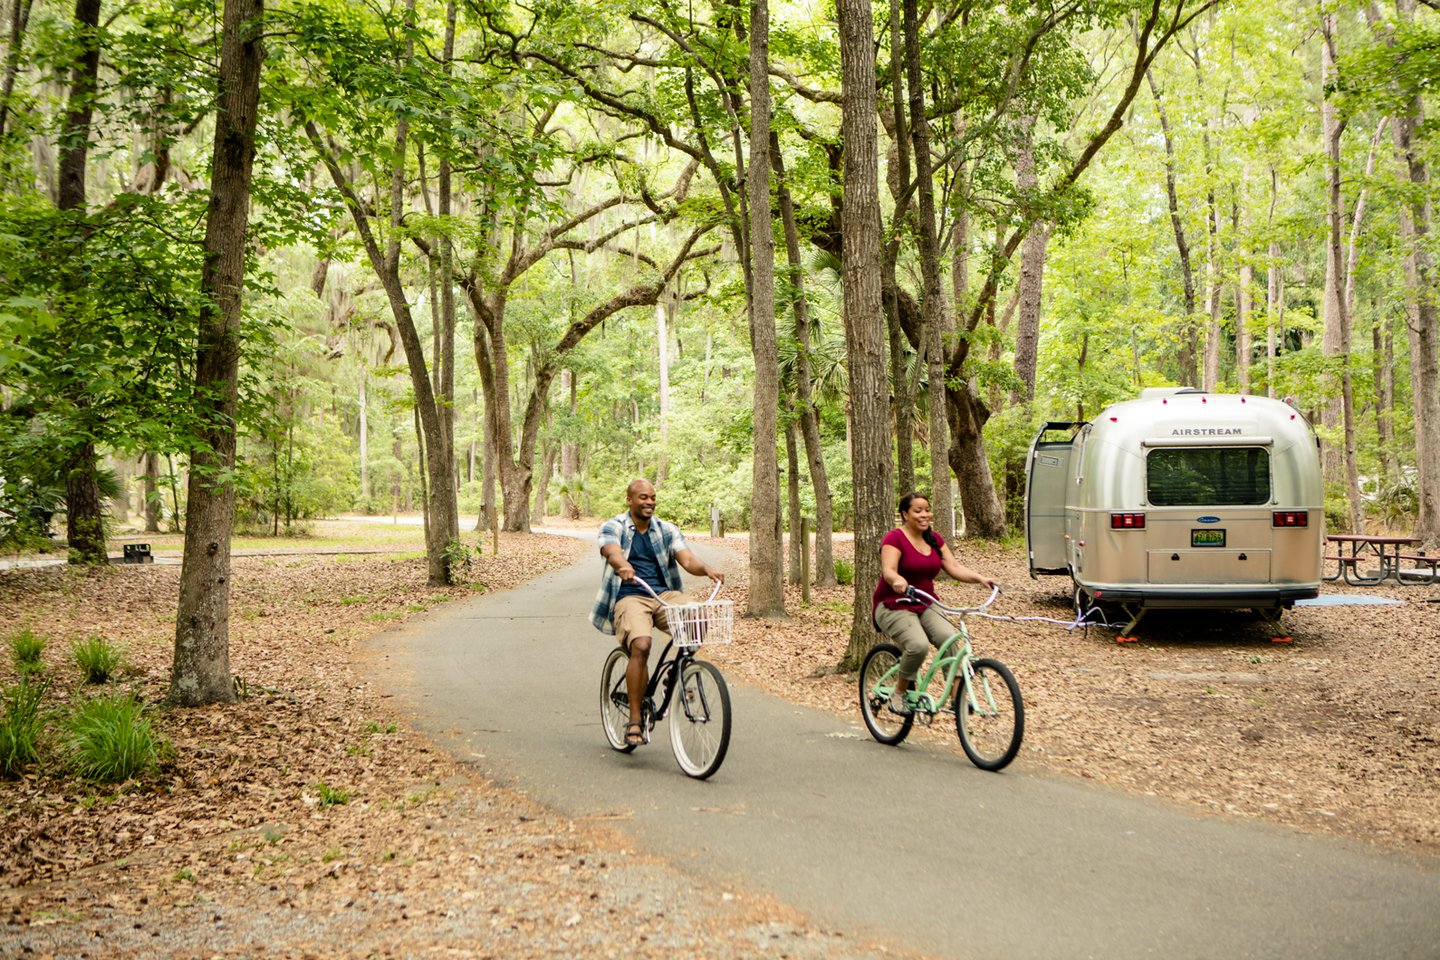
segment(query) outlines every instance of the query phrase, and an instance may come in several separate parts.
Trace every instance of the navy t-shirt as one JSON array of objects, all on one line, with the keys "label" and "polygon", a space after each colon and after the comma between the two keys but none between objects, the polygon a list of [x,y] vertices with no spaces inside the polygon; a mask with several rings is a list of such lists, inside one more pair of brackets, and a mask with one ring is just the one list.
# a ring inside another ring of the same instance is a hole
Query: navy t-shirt
[{"label": "navy t-shirt", "polygon": [[[668,589],[652,545],[649,534],[636,531],[632,541],[628,559],[635,572],[636,577],[645,580],[658,595]],[[632,595],[651,596],[643,588],[631,581],[622,582],[617,599]]]}]

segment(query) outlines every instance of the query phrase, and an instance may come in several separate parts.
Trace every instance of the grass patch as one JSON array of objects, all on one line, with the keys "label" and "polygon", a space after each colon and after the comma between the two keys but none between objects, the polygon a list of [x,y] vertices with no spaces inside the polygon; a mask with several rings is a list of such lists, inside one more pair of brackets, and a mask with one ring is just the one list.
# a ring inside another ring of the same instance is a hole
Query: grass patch
[{"label": "grass patch", "polygon": [[342,596],[338,599],[341,605],[348,606],[366,602],[370,598],[366,595],[354,595],[350,596]]},{"label": "grass patch", "polygon": [[39,760],[38,745],[43,729],[43,723],[39,708],[49,681],[43,677],[34,677],[28,672],[23,672],[19,683],[0,689],[0,775],[7,777],[15,776],[27,765]]},{"label": "grass patch", "polygon": [[155,732],[142,703],[133,695],[99,697],[84,701],[77,706],[68,723],[70,758],[74,770],[83,778],[104,782],[120,782],[152,773],[158,769],[162,753],[168,746]]},{"label": "grass patch", "polygon": [[838,584],[843,585],[848,585],[853,583],[854,577],[854,567],[853,563],[842,558],[835,558],[833,561],[835,576]]},{"label": "grass patch", "polygon": [[375,612],[366,616],[365,620],[376,622],[385,622],[395,620],[404,617],[407,611],[398,609],[396,610]]},{"label": "grass patch", "polygon": [[116,672],[121,662],[120,651],[103,637],[96,635],[72,643],[72,656],[84,675],[87,683],[94,684],[103,684]]},{"label": "grass patch", "polygon": [[44,637],[36,636],[28,626],[23,628],[11,637],[10,642],[14,664],[22,674],[43,669],[42,657],[46,641]]},{"label": "grass patch", "polygon": [[319,806],[323,809],[332,806],[349,804],[352,795],[347,789],[339,787],[332,787],[322,782],[317,784],[316,788]]}]

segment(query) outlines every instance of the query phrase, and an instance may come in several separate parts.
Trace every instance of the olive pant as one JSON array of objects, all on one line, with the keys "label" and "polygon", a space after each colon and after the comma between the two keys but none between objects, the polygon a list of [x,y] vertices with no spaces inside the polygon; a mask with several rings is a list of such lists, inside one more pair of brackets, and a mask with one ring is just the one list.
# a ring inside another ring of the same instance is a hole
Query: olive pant
[{"label": "olive pant", "polygon": [[908,681],[917,676],[924,662],[930,646],[938,647],[956,632],[955,627],[937,611],[927,606],[921,614],[908,610],[892,610],[882,605],[875,610],[875,623],[885,635],[899,645],[902,651],[898,666],[899,676]]}]

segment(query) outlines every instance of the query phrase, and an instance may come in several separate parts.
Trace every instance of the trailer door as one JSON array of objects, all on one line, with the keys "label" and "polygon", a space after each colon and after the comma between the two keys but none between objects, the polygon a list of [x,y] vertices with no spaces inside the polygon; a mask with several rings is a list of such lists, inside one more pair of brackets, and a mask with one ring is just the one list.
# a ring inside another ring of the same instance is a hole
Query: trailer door
[{"label": "trailer door", "polygon": [[1065,537],[1065,509],[1071,474],[1070,466],[1074,447],[1074,433],[1063,439],[1046,439],[1047,434],[1063,430],[1073,430],[1075,423],[1047,423],[1039,432],[1031,448],[1027,472],[1026,505],[1026,540],[1031,575],[1069,573]]},{"label": "trailer door", "polygon": [[1146,461],[1148,579],[1151,584],[1269,583],[1272,576],[1271,468],[1269,438],[1252,438],[1226,445],[1181,443],[1161,446],[1151,441]]}]

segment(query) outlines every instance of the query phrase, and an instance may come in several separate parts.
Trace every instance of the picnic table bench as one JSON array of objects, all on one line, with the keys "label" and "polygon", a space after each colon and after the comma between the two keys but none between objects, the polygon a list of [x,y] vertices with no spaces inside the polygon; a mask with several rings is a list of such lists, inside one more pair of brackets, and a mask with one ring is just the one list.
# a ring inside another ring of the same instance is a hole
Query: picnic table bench
[{"label": "picnic table bench", "polygon": [[[1423,584],[1440,582],[1440,557],[1429,557],[1422,551],[1406,554],[1402,550],[1422,542],[1420,538],[1350,534],[1327,535],[1326,542],[1334,545],[1334,554],[1324,556],[1325,562],[1336,564],[1335,574],[1323,576],[1328,581],[1343,579],[1348,584],[1356,586],[1375,586],[1390,578],[1400,583]],[[1361,562],[1376,566],[1362,571]],[[1402,560],[1413,564],[1409,568],[1401,567]]]}]

